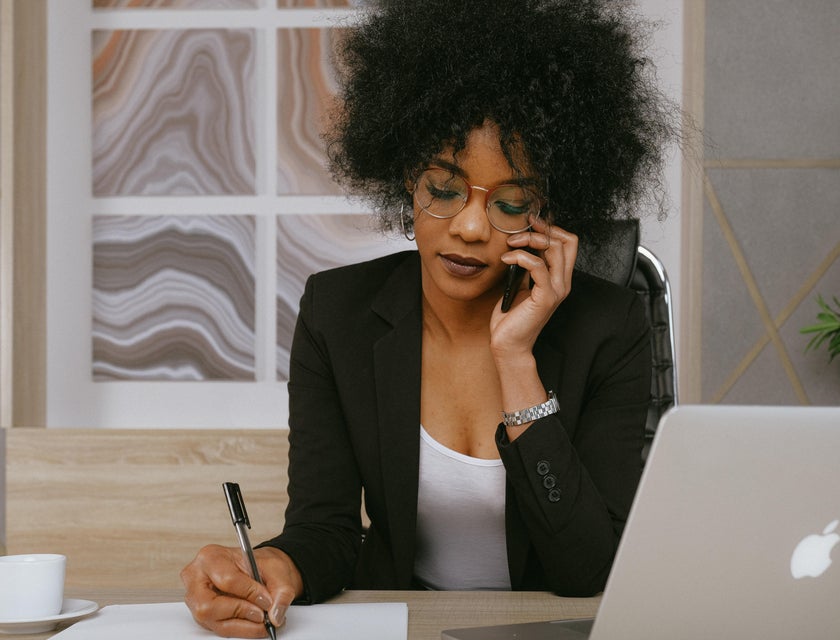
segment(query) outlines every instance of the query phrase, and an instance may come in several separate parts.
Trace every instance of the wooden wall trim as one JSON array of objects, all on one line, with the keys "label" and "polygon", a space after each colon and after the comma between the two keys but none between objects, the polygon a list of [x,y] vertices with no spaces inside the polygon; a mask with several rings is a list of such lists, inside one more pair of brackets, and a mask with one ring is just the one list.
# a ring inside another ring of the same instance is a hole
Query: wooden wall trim
[{"label": "wooden wall trim", "polygon": [[702,303],[703,171],[703,146],[705,55],[705,0],[684,0],[683,106],[686,117],[686,126],[684,130],[684,151],[682,171],[682,200],[681,204],[682,226],[681,248],[682,254],[681,296],[680,349],[678,360],[680,403],[696,403],[701,401],[702,359],[702,326],[701,307]]},{"label": "wooden wall trim", "polygon": [[237,545],[221,484],[227,481],[240,483],[252,525],[250,536],[254,545],[281,532],[287,500],[288,438],[287,430],[129,429],[17,429],[6,429],[7,463],[7,545],[9,553],[52,552],[68,555],[67,587],[92,587],[131,586],[141,588],[180,588],[179,570],[206,544]]},{"label": "wooden wall trim", "polygon": [[14,14],[12,0],[0,0],[0,427],[8,427],[12,421],[11,403],[12,391],[12,358],[13,340],[12,336],[13,316],[13,204],[13,165],[14,161],[13,148],[13,98],[14,92],[13,49],[14,36],[13,21]]},{"label": "wooden wall trim", "polygon": [[47,41],[46,0],[28,0],[14,3],[13,25],[14,29],[13,159],[14,183],[13,291],[11,409],[11,426],[46,426],[46,110],[46,45]]},{"label": "wooden wall trim", "polygon": [[6,449],[6,437],[8,429],[0,427],[0,555],[4,555],[7,553],[6,546],[7,533],[6,522]]}]

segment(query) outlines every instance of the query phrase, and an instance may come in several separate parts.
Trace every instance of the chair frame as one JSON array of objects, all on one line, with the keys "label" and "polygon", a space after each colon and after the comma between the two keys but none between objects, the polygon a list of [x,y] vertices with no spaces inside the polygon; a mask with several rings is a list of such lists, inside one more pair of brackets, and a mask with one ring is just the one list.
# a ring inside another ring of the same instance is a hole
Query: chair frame
[{"label": "chair frame", "polygon": [[675,330],[673,308],[673,301],[669,279],[663,264],[656,255],[644,246],[640,244],[637,248],[637,254],[642,256],[650,262],[657,272],[664,287],[664,295],[666,304],[668,311],[669,341],[672,358],[674,365],[672,368],[672,382],[674,394],[674,407],[678,404],[679,393],[676,360],[676,353]]}]

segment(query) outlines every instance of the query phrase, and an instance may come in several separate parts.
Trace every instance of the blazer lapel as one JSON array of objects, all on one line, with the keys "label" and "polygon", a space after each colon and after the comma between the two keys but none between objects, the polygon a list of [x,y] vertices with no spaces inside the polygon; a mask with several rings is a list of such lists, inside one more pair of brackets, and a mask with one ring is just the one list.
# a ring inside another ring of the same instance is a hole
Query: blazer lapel
[{"label": "blazer lapel", "polygon": [[385,284],[372,305],[373,310],[392,326],[391,331],[383,335],[374,345],[374,371],[378,409],[380,453],[389,530],[388,534],[393,552],[397,584],[408,585],[412,582],[415,548],[419,462],[420,393],[422,314],[419,259],[415,252],[397,268]]}]

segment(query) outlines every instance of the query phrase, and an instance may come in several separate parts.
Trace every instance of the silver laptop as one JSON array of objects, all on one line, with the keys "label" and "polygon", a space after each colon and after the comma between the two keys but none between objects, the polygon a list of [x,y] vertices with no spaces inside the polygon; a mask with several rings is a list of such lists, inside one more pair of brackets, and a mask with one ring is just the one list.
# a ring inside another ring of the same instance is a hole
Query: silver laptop
[{"label": "silver laptop", "polygon": [[840,407],[681,406],[668,412],[661,421],[594,624],[590,622],[541,622],[443,631],[443,640],[556,640],[588,637],[592,640],[648,639],[686,640],[724,638],[775,640],[795,638],[840,639],[840,439]]}]

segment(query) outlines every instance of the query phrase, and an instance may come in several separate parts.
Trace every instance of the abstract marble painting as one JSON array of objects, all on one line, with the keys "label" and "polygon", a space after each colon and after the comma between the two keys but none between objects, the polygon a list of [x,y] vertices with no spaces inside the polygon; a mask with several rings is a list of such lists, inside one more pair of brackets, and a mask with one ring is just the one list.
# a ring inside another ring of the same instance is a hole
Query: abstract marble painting
[{"label": "abstract marble painting", "polygon": [[259,0],[93,0],[93,8],[166,8],[211,10],[218,9],[240,9],[257,8]]},{"label": "abstract marble painting", "polygon": [[277,194],[340,194],[341,190],[333,181],[325,167],[324,145],[320,136],[326,121],[327,111],[337,89],[330,58],[334,38],[339,37],[341,29],[278,29],[277,36]]},{"label": "abstract marble painting", "polygon": [[93,30],[92,160],[93,196],[128,196],[254,195],[255,191],[255,116],[256,104],[255,51],[256,33],[250,29],[198,29],[190,30]]},{"label": "abstract marble painting", "polygon": [[311,274],[327,269],[363,261],[404,250],[415,248],[415,244],[404,239],[384,235],[375,229],[373,220],[370,216],[361,214],[308,214],[304,215],[279,215],[277,221],[277,376],[279,381],[287,381],[289,373],[289,357],[293,334],[299,308],[299,301],[304,289],[306,280]]},{"label": "abstract marble painting", "polygon": [[118,380],[255,380],[255,217],[251,215],[202,215],[176,216],[98,215],[93,217],[93,377],[95,381]]},{"label": "abstract marble painting", "polygon": [[364,0],[277,0],[277,4],[278,8],[302,7],[353,7],[362,6],[365,4]]}]

